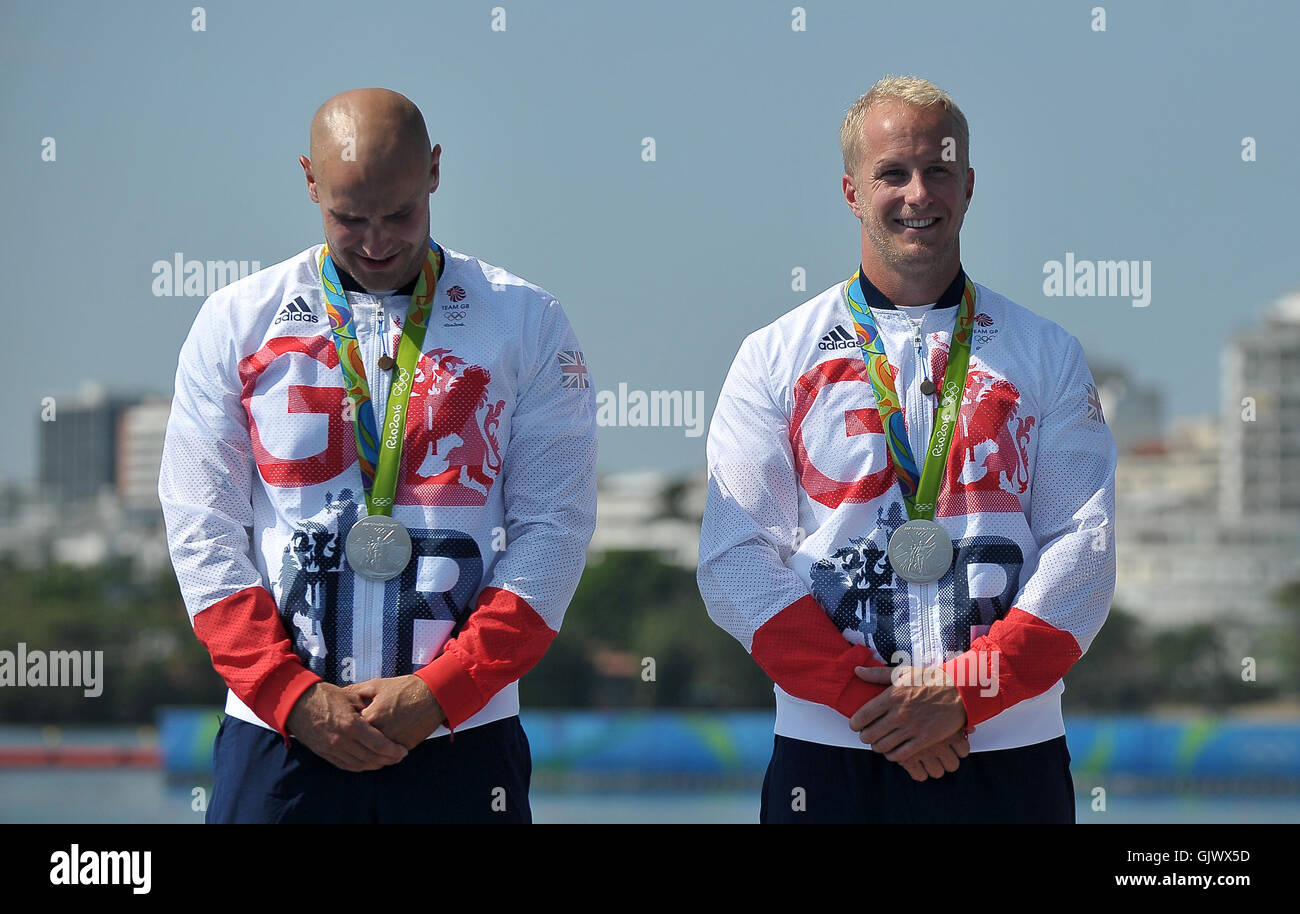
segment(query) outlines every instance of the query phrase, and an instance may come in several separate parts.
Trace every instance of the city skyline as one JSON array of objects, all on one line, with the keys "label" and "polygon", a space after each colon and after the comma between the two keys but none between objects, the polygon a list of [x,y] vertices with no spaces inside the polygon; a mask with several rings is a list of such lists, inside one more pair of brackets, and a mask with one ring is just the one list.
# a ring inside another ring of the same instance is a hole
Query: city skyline
[{"label": "city skyline", "polygon": [[[1300,8],[1200,3],[1112,7],[1101,24],[1092,8],[1004,2],[898,11],[890,26],[927,38],[925,53],[871,38],[873,12],[846,2],[813,5],[800,23],[789,5],[734,3],[611,9],[588,2],[509,6],[497,30],[489,7],[387,3],[376,17],[328,0],[306,17],[294,9],[237,2],[207,9],[201,30],[189,9],[99,8],[59,2],[6,11],[2,153],[11,178],[10,211],[29,215],[0,227],[0,260],[13,286],[0,311],[18,340],[7,360],[8,395],[0,405],[0,477],[20,483],[38,479],[35,435],[42,401],[98,378],[108,389],[170,394],[178,351],[204,296],[186,288],[186,262],[203,264],[201,291],[246,265],[270,266],[320,241],[321,226],[298,165],[312,111],[330,94],[355,85],[390,85],[420,105],[443,152],[443,184],[431,199],[433,235],[444,245],[501,265],[557,295],[575,327],[596,390],[701,393],[708,415],[742,337],[851,274],[858,261],[858,228],[840,196],[839,123],[848,104],[884,73],[919,73],[951,92],[970,120],[975,193],[963,230],[963,263],[971,277],[1074,332],[1092,361],[1121,366],[1140,387],[1162,389],[1168,419],[1219,412],[1220,351],[1226,338],[1260,322],[1270,304],[1300,286],[1288,216],[1300,207],[1300,188],[1290,170],[1300,126],[1280,116],[1298,72],[1288,41],[1300,25]],[[601,428],[602,472],[650,467],[676,473],[704,467],[704,436],[665,424]],[[303,48],[327,46],[342,31],[360,43],[392,49],[326,75],[304,64]],[[428,30],[395,28],[394,21],[427,21],[438,33],[431,54]],[[74,268],[86,279],[58,292]]]},{"label": "city skyline", "polygon": [[[1116,473],[1117,602],[1156,629],[1223,619],[1264,620],[1273,612],[1276,591],[1300,577],[1300,474],[1300,440],[1290,431],[1300,399],[1300,294],[1276,301],[1260,324],[1234,337],[1226,347],[1219,379],[1222,411],[1164,421],[1161,394],[1130,379],[1120,366],[1094,366],[1099,398],[1122,453]],[[169,401],[91,387],[63,399],[61,419],[41,426],[42,485],[24,488],[1,486],[0,554],[16,556],[29,567],[50,560],[84,566],[122,555],[155,569],[163,559],[156,482]],[[649,551],[682,568],[695,568],[707,487],[702,466],[683,471],[622,470],[601,474],[595,534],[589,549],[593,556],[621,550]]]}]

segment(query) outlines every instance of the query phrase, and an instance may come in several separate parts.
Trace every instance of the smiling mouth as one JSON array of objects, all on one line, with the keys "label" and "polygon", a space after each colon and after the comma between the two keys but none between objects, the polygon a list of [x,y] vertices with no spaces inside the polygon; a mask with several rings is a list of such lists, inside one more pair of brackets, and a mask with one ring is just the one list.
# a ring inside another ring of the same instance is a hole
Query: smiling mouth
[{"label": "smiling mouth", "polygon": [[895,222],[909,229],[920,230],[929,228],[936,224],[940,221],[938,217],[931,217],[924,219],[896,219]]},{"label": "smiling mouth", "polygon": [[359,254],[358,255],[364,265],[372,269],[381,268],[391,265],[397,255],[396,253],[386,258],[379,260]]}]

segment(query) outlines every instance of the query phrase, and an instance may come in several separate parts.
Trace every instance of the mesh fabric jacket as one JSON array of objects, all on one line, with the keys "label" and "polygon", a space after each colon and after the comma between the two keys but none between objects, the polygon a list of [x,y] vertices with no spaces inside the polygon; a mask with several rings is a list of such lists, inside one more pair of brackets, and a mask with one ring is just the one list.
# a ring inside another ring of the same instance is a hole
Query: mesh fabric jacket
[{"label": "mesh fabric jacket", "polygon": [[[855,677],[855,665],[943,666],[955,679],[966,710],[973,752],[1034,744],[1064,734],[1060,705],[1064,674],[1089,646],[1108,613],[1114,589],[1114,480],[1116,449],[1079,341],[1064,329],[978,284],[968,379],[934,516],[953,539],[953,566],[934,584],[912,584],[895,575],[886,555],[889,535],[908,518],[841,282],[744,340],[724,384],[707,438],[709,485],[700,548],[698,582],[711,618],[738,639],[775,682],[778,734],[830,745],[865,748],[846,719],[883,689]],[[901,398],[911,450],[923,467],[938,399],[919,389],[926,376],[941,384],[956,311],[952,305],[926,311],[916,324],[897,308],[872,308]]]},{"label": "mesh fabric jacket", "polygon": [[[539,660],[554,637],[579,580],[595,521],[597,442],[593,392],[579,344],[558,302],[544,290],[472,257],[448,249],[410,397],[392,516],[411,532],[412,560],[395,579],[377,582],[354,573],[343,550],[349,530],[367,511],[352,424],[353,416],[320,287],[319,245],[219,290],[205,301],[181,350],[159,484],[171,557],[194,629],[230,690],[227,713],[280,732],[301,693],[321,679],[338,685],[414,673],[428,683],[448,717],[434,737],[518,713],[517,679]],[[393,373],[376,365],[382,353],[396,354],[410,295],[347,292],[377,423],[381,427]]]}]

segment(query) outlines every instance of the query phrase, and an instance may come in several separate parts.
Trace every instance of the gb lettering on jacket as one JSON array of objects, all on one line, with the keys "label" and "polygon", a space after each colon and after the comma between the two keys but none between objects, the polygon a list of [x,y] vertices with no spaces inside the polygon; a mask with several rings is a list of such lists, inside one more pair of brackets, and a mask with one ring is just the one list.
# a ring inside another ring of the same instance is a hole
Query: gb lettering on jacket
[{"label": "gb lettering on jacket", "polygon": [[[501,370],[484,359],[475,358],[470,346],[441,344],[434,328],[416,365],[403,439],[402,462],[395,498],[396,505],[484,506],[502,468],[502,441],[509,439],[507,400],[495,392],[507,386]],[[255,463],[262,479],[269,485],[286,490],[332,482],[358,462],[351,423],[355,419],[328,326],[314,326],[303,336],[299,324],[272,335],[258,351],[240,360],[239,373]],[[399,315],[389,319],[389,352],[395,352],[401,336]],[[380,388],[373,360],[366,371],[373,389]],[[360,491],[360,472],[347,482]],[[374,400],[364,408],[377,408]]]},{"label": "gb lettering on jacket", "polygon": [[[802,488],[812,502],[832,511],[844,503],[869,502],[888,494],[897,478],[888,460],[880,416],[862,358],[857,354],[822,359],[800,375],[792,391],[790,444]],[[998,371],[998,360],[972,356],[935,513],[942,517],[993,512],[1021,512],[1028,501],[1035,445],[1036,410],[1015,382]],[[937,333],[930,336],[928,377],[942,378],[947,365],[948,344]],[[913,408],[934,408],[934,396],[913,402],[899,379],[899,367],[891,362],[890,369],[903,400],[908,429],[917,420]],[[923,425],[927,443],[933,415]]]}]

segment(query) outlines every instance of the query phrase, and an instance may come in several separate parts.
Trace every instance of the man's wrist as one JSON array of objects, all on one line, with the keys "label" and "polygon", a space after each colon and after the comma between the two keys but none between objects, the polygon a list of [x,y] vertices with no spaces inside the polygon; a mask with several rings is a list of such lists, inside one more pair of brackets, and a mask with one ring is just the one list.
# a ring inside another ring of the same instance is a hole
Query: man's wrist
[{"label": "man's wrist", "polygon": [[970,716],[960,689],[953,685],[950,688],[955,700],[955,706],[961,711],[961,718],[960,731],[963,736],[968,737],[974,732],[976,727],[969,725]]},{"label": "man's wrist", "polygon": [[319,676],[297,663],[286,663],[271,674],[259,689],[257,698],[252,709],[262,719],[287,738],[290,734],[287,729],[289,717],[308,692],[323,681]]},{"label": "man's wrist", "polygon": [[436,726],[442,726],[446,719],[446,715],[433,689],[432,685],[424,678],[416,674],[412,674],[413,678],[422,683],[428,694],[433,707],[433,712],[436,722]]},{"label": "man's wrist", "polygon": [[421,669],[415,671],[414,675],[423,681],[433,695],[443,716],[443,722],[450,730],[470,717],[486,704],[473,680],[464,669],[451,651],[445,650],[441,655]]}]

